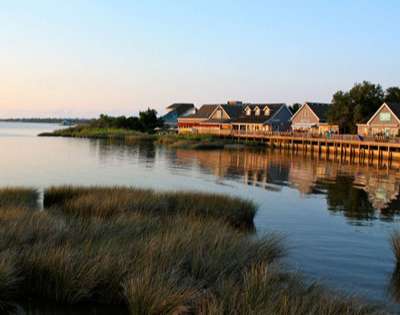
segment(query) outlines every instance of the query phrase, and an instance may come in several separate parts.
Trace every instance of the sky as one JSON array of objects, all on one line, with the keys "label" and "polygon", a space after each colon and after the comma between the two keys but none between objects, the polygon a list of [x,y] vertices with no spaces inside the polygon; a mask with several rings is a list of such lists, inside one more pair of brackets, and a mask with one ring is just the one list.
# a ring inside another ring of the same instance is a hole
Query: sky
[{"label": "sky", "polygon": [[384,88],[400,85],[400,21],[400,2],[396,0],[369,1],[359,0],[306,0],[302,1],[218,0],[163,0],[136,1],[132,0],[0,0],[0,117],[95,117],[102,113],[114,115],[134,115],[150,106],[163,114],[166,106],[174,102],[192,102],[199,106],[205,103],[223,103],[229,100],[240,100],[248,102],[284,102],[289,103],[311,101],[329,102],[334,92],[341,89],[348,90],[354,83],[365,80],[381,84]]}]

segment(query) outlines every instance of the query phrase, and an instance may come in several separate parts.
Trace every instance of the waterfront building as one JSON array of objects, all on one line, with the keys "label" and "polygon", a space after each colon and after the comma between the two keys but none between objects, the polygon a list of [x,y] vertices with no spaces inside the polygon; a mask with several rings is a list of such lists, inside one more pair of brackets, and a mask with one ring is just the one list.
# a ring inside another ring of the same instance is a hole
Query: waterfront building
[{"label": "waterfront building", "polygon": [[400,128],[400,103],[385,102],[372,116],[365,124],[357,124],[357,130],[359,135],[366,136],[384,135],[389,137],[390,136],[398,136]]},{"label": "waterfront building", "polygon": [[298,131],[311,133],[318,134],[324,134],[328,132],[335,133],[339,133],[339,125],[329,124],[327,121],[327,117],[328,111],[331,105],[332,104],[322,103],[307,102],[299,108],[299,109],[293,116],[291,120],[292,125],[291,127],[293,131]]},{"label": "waterfront building", "polygon": [[233,131],[244,131],[248,132],[265,131],[284,131],[288,130],[292,114],[285,104],[281,103],[277,104],[258,104],[244,103],[237,101],[230,101],[225,104],[214,104],[204,105],[194,114],[179,118],[178,121],[179,133],[186,133],[211,134],[229,135]]}]

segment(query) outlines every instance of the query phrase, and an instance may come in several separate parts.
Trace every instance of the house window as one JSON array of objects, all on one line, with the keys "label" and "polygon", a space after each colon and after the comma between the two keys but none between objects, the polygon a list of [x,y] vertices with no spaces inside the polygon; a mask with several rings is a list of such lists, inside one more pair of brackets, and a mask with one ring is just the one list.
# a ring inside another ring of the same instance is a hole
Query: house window
[{"label": "house window", "polygon": [[265,107],[264,111],[264,115],[267,116],[271,115],[270,114],[270,109],[267,107]]},{"label": "house window", "polygon": [[257,107],[255,110],[255,115],[258,116],[260,115],[260,109]]},{"label": "house window", "polygon": [[381,114],[380,112],[379,119],[382,122],[389,122],[391,119],[391,114],[388,112],[382,112]]},{"label": "house window", "polygon": [[249,108],[246,109],[246,114],[247,116],[251,116],[251,109]]}]

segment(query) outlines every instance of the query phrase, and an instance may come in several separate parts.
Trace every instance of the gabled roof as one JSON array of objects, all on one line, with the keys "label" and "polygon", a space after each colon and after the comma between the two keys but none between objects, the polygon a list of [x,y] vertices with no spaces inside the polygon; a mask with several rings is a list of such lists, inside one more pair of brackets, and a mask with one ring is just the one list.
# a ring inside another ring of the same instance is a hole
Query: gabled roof
[{"label": "gabled roof", "polygon": [[372,120],[376,117],[383,107],[387,106],[391,112],[392,112],[399,123],[400,123],[400,103],[390,102],[384,102],[374,114],[368,121],[366,124],[369,125]]},{"label": "gabled roof", "polygon": [[221,106],[231,119],[233,119],[237,118],[241,116],[243,112],[243,105],[221,105]]},{"label": "gabled roof", "polygon": [[398,118],[396,119],[400,119],[400,103],[392,102],[385,102],[385,103],[391,110],[395,115]]},{"label": "gabled roof", "polygon": [[212,105],[205,105],[201,106],[199,110],[194,114],[192,114],[184,117],[187,118],[192,118],[205,119],[209,118],[212,113],[219,105],[218,104],[214,104]]},{"label": "gabled roof", "polygon": [[328,121],[327,120],[327,114],[331,105],[332,104],[326,103],[321,103],[307,102],[306,104],[309,106],[314,113],[320,120],[320,122]]},{"label": "gabled roof", "polygon": [[320,122],[326,122],[327,120],[327,115],[331,104],[327,103],[305,102],[301,107],[300,107],[292,117],[292,121],[301,111],[304,107],[306,107],[310,108],[314,115],[318,118]]}]

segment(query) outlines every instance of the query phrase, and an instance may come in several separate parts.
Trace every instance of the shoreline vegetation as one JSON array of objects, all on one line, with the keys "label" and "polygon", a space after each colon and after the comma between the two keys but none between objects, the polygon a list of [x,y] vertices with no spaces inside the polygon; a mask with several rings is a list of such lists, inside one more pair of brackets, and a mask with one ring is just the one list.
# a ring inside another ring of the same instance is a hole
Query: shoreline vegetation
[{"label": "shoreline vegetation", "polygon": [[44,211],[32,208],[37,202],[39,195],[36,190],[24,188],[9,188],[0,190],[0,313],[11,312],[16,305],[32,300],[63,305],[78,305],[82,304],[123,306],[130,314],[278,314],[385,314],[384,310],[332,292],[315,284],[311,284],[296,273],[288,271],[280,259],[287,254],[281,236],[270,234],[255,238],[247,228],[252,225],[257,208],[252,202],[226,196],[192,192],[178,193],[119,187],[63,187],[49,187],[44,193]]},{"label": "shoreline vegetation", "polygon": [[97,119],[85,124],[81,124],[67,128],[56,130],[52,132],[45,132],[37,135],[41,137],[58,137],[81,138],[96,139],[119,140],[128,142],[143,141],[150,141],[171,147],[189,149],[212,149],[235,148],[246,146],[260,146],[260,143],[254,142],[239,142],[232,139],[222,139],[216,136],[204,135],[195,135],[189,134],[185,135],[172,133],[163,131],[163,123],[161,119],[157,117],[157,111],[150,109],[146,111],[140,112],[138,117],[114,117],[102,115]]},{"label": "shoreline vegetation", "polygon": [[128,143],[132,141],[151,141],[157,144],[163,145],[174,148],[191,149],[203,149],[207,150],[218,149],[225,149],[245,147],[258,147],[263,146],[258,142],[246,142],[229,139],[223,139],[210,135],[179,134],[171,133],[164,133],[154,134],[119,128],[96,128],[86,125],[78,125],[78,126],[57,130],[53,132],[47,132],[39,134],[40,137],[55,137],[78,138],[116,140],[126,141]]}]

